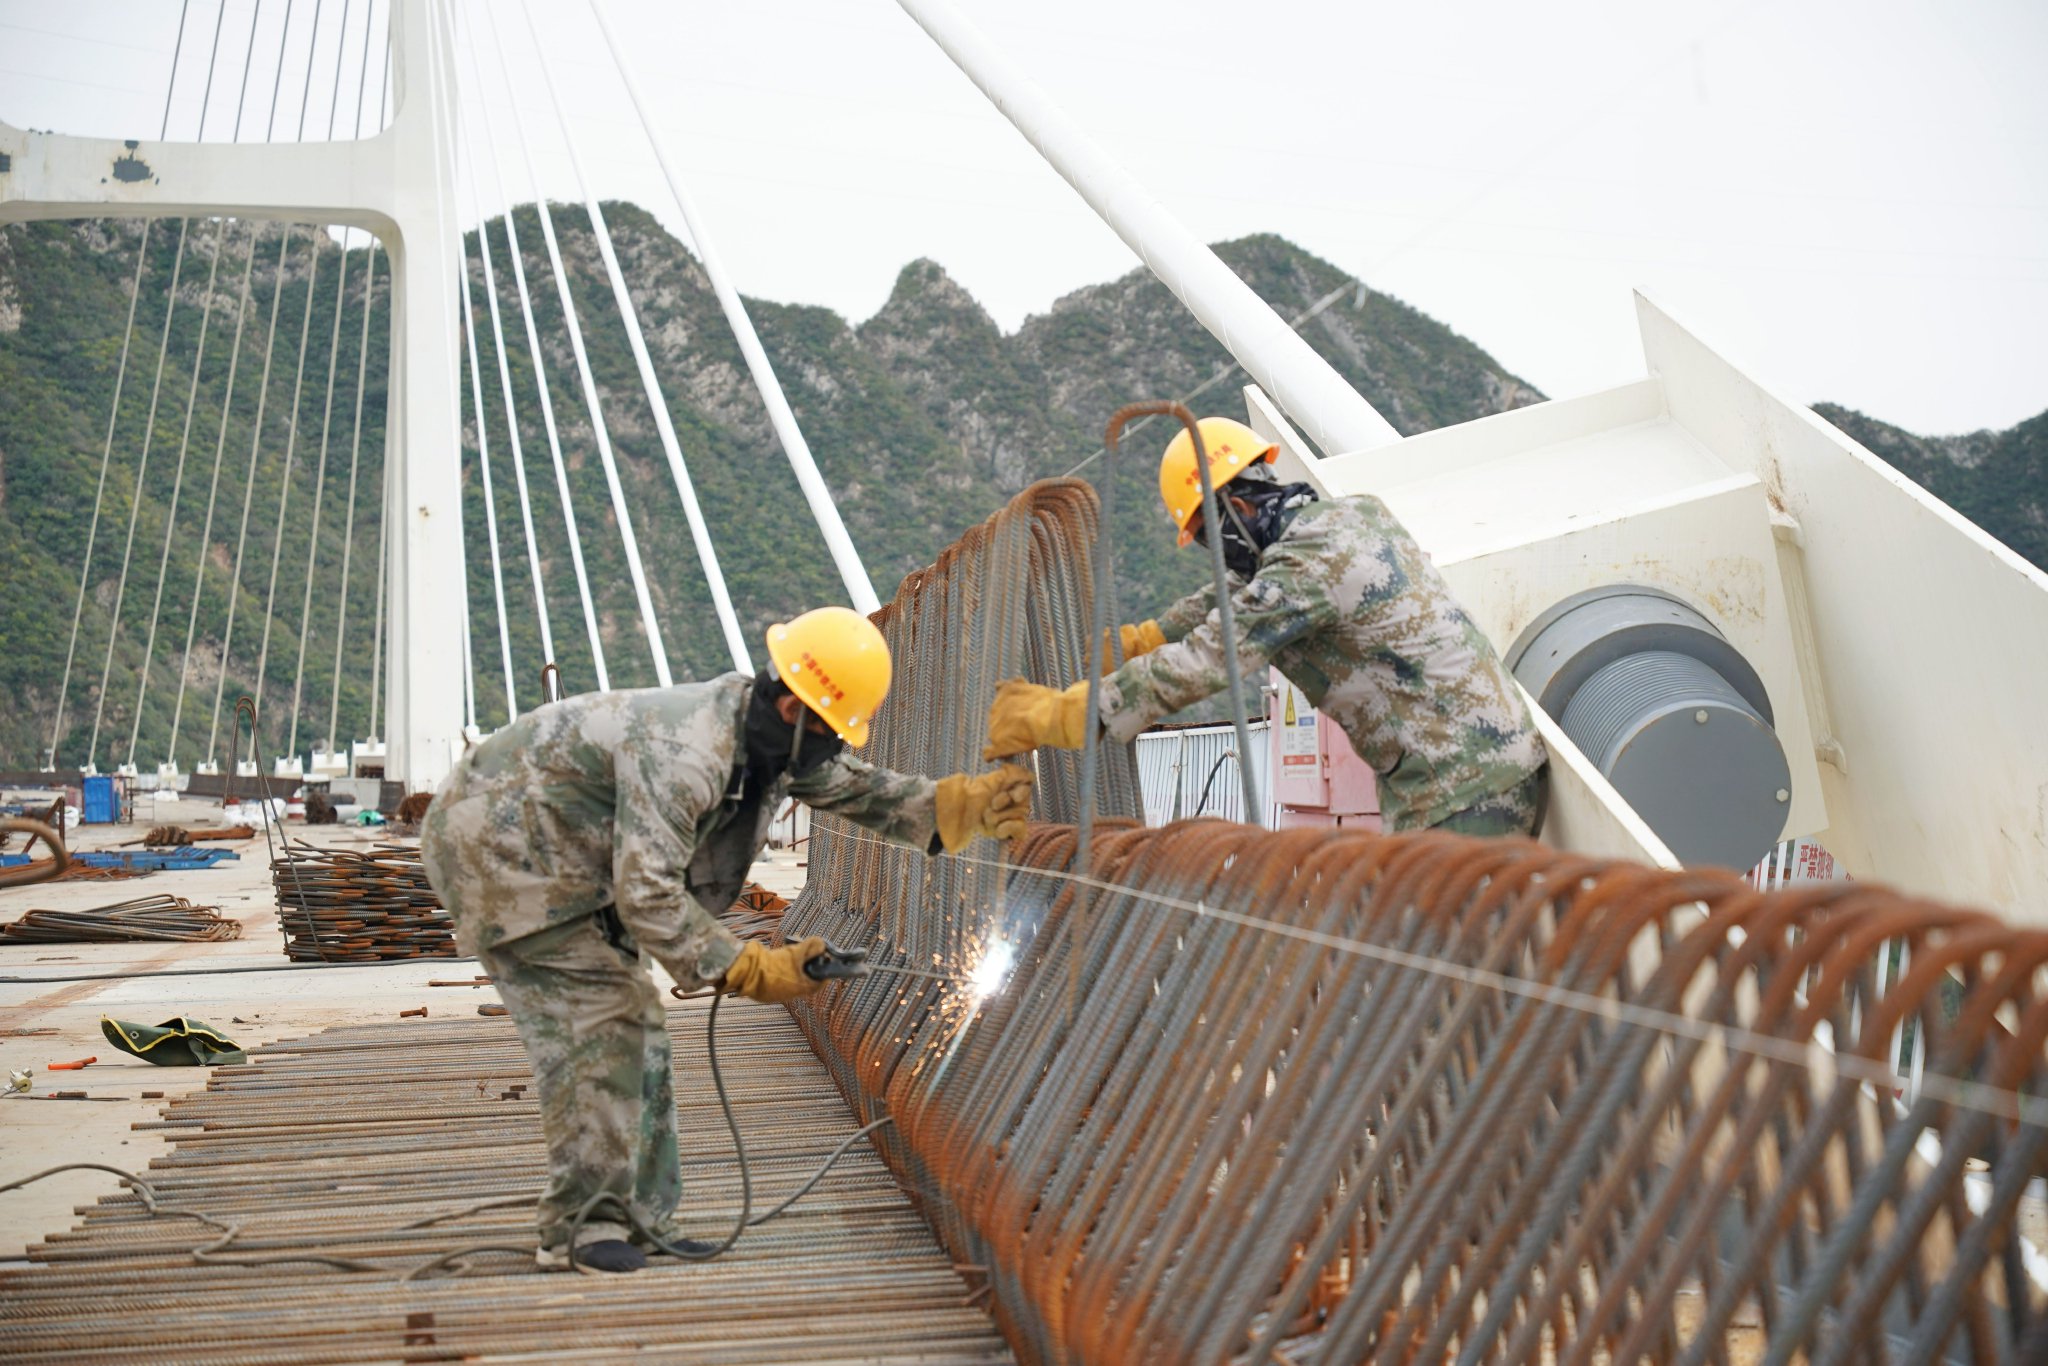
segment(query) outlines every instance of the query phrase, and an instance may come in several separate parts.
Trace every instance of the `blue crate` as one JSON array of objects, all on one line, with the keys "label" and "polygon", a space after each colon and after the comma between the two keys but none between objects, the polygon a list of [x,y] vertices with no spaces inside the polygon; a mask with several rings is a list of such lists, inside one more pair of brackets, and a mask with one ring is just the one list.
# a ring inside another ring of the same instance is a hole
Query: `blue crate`
[{"label": "blue crate", "polygon": [[148,871],[177,871],[209,868],[221,862],[240,858],[236,852],[223,849],[205,849],[189,846],[162,850],[89,852],[72,854],[73,861],[92,867],[130,869]]},{"label": "blue crate", "polygon": [[119,805],[114,778],[109,775],[85,777],[82,781],[82,824],[113,824],[119,820]]}]

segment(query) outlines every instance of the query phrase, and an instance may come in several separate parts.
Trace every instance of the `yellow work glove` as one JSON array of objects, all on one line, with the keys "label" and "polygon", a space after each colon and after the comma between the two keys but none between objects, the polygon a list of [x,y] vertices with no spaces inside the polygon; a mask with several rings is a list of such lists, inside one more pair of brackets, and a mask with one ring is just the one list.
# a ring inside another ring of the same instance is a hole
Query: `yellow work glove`
[{"label": "yellow work glove", "polygon": [[[1149,619],[1135,625],[1125,625],[1115,628],[1125,661],[1143,656],[1167,643],[1157,620]],[[1106,629],[1102,641],[1102,670],[1106,672],[1112,667],[1113,658],[1110,633]]]},{"label": "yellow work glove", "polygon": [[754,941],[745,942],[722,980],[723,988],[765,1003],[783,1003],[815,992],[824,984],[805,975],[804,964],[810,959],[826,952],[826,942],[818,936],[772,949]]},{"label": "yellow work glove", "polygon": [[979,834],[1002,841],[1022,836],[1029,814],[1033,774],[1029,768],[1006,764],[994,772],[980,775],[957,774],[938,780],[936,796],[937,827],[941,842],[947,852],[957,852]]},{"label": "yellow work glove", "polygon": [[990,707],[984,760],[994,760],[1022,753],[1040,746],[1079,750],[1084,742],[1088,680],[1083,680],[1062,691],[1014,678],[1001,683]]}]

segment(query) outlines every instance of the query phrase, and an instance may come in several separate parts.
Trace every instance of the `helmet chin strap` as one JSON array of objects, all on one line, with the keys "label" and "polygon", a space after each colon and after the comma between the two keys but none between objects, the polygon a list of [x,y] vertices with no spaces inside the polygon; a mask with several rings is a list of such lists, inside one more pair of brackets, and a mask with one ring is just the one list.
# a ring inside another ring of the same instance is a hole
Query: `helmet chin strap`
[{"label": "helmet chin strap", "polygon": [[796,770],[797,763],[809,717],[809,707],[797,698],[799,715],[792,727],[792,737],[788,759],[787,770],[793,774]]}]

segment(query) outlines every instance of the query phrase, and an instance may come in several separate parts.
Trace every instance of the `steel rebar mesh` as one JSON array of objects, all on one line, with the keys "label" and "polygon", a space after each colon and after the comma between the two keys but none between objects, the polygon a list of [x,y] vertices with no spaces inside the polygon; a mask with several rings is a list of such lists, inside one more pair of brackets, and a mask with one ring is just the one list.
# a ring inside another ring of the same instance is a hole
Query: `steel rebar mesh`
[{"label": "steel rebar mesh", "polygon": [[[986,1269],[990,1308],[1023,1361],[1321,1362],[2048,1361],[2048,1309],[2038,1252],[2019,1235],[2028,1189],[2048,1173],[2047,934],[1855,883],[1763,894],[1732,874],[1667,872],[1506,840],[1314,830],[1273,833],[1211,820],[1096,830],[1092,880],[1077,877],[1073,829],[1037,825],[1002,864],[988,846],[931,863],[820,819],[805,894],[785,915],[786,931],[872,947],[876,959],[966,970],[1000,937],[1017,947],[1007,987],[981,999],[943,985],[880,976],[830,988],[793,1012],[863,1120],[894,1116],[877,1143],[959,1262]],[[1089,498],[1057,484],[1037,486],[908,581],[880,616],[900,669],[873,743],[879,763],[936,773],[972,764],[993,683],[1010,672],[1062,685],[1085,669]],[[1040,814],[1071,821],[1077,783],[1071,756],[1040,754]],[[1930,1084],[1903,1099],[1889,1083],[1905,1034],[1925,1042]],[[1106,749],[1106,813],[1137,811],[1127,751]],[[1911,970],[1887,982],[1885,945]]]}]

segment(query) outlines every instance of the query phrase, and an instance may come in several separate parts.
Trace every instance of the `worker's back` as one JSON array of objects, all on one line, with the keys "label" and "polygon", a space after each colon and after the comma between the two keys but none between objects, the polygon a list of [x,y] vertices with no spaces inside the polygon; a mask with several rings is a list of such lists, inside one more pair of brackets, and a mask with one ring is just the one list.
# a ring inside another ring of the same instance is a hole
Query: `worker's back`
[{"label": "worker's back", "polygon": [[[748,678],[732,673],[712,681],[665,688],[581,694],[531,710],[464,754],[438,792],[423,833],[422,851],[437,887],[446,875],[491,888],[493,922],[507,939],[590,912],[609,903],[621,822],[668,820],[694,826],[702,815],[719,807],[732,772]],[[659,803],[636,802],[620,807],[622,769],[627,790],[660,794]]]},{"label": "worker's back", "polygon": [[1380,778],[1382,810],[1391,829],[1424,827],[1517,785],[1540,767],[1546,757],[1527,706],[1497,654],[1409,533],[1376,497],[1361,495],[1320,502],[1302,510],[1264,554],[1253,587],[1297,601],[1315,601],[1321,627],[1273,649],[1271,660],[1319,708],[1336,720]]}]

